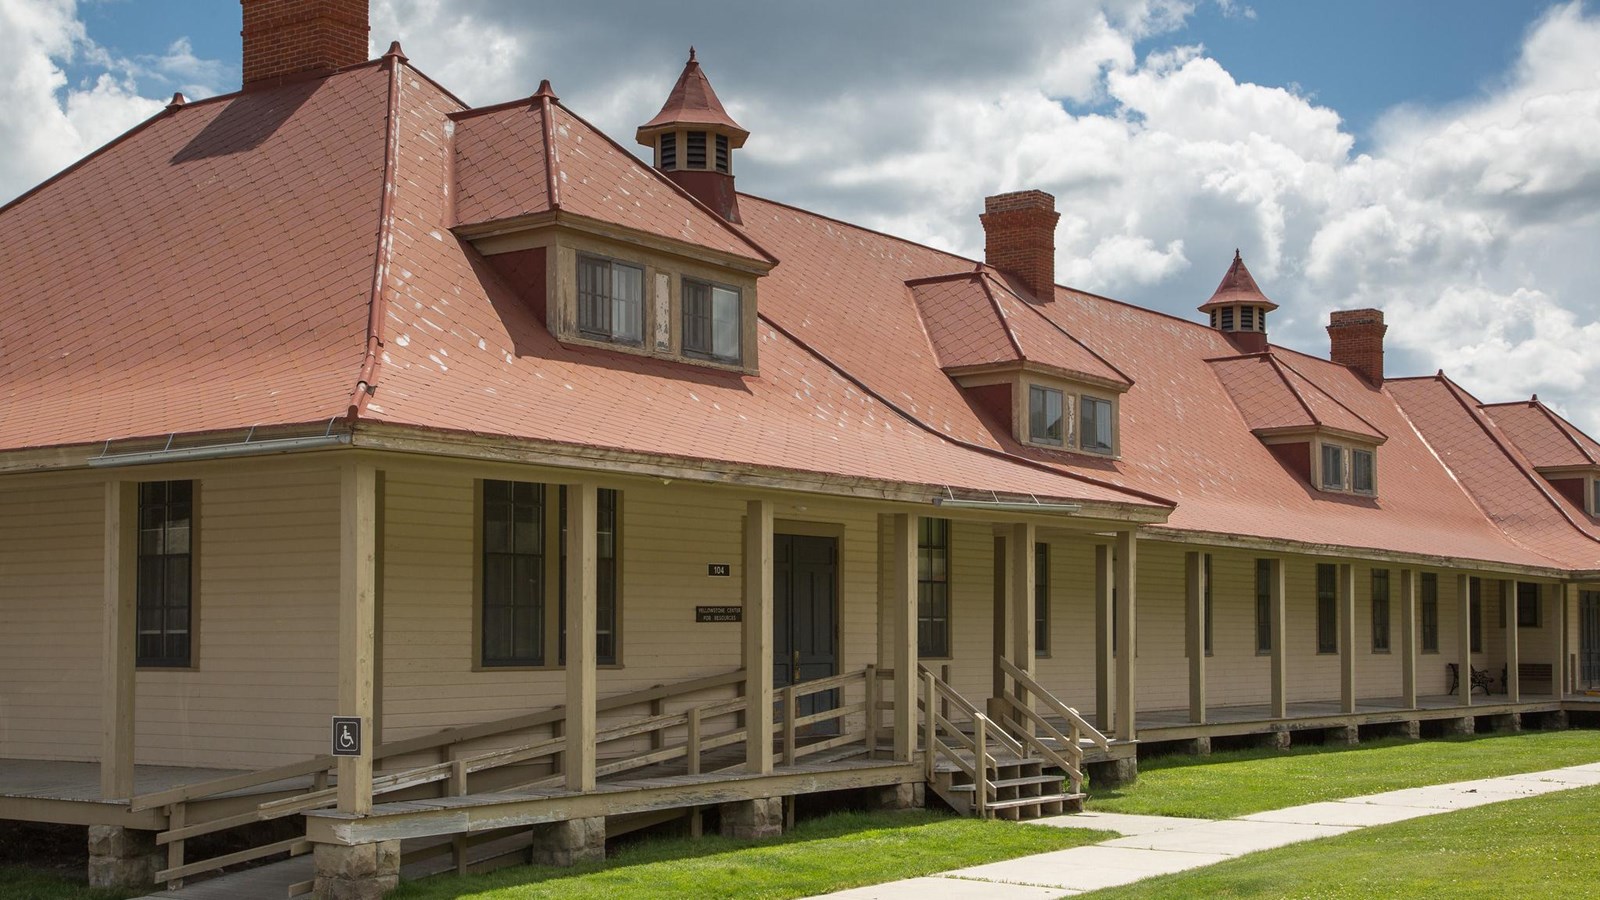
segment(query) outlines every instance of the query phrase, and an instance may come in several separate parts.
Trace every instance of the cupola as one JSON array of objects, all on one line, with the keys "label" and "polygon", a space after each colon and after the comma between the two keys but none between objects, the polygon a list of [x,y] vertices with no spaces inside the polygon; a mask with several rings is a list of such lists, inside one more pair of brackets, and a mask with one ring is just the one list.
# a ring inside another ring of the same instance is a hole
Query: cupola
[{"label": "cupola", "polygon": [[1227,334],[1230,340],[1242,353],[1263,353],[1267,348],[1266,314],[1279,308],[1262,293],[1236,249],[1235,258],[1212,297],[1198,308],[1201,312],[1209,314],[1211,327]]},{"label": "cupola", "polygon": [[734,186],[733,151],[743,146],[749,134],[728,115],[700,66],[691,46],[688,61],[659,113],[637,130],[637,142],[652,149],[655,168],[731,223],[741,223]]}]

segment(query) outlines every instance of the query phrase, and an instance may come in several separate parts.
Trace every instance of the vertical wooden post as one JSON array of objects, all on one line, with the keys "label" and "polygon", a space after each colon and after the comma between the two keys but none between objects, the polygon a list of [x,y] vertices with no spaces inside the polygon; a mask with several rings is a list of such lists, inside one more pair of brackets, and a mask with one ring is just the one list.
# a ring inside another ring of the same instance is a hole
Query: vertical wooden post
[{"label": "vertical wooden post", "polygon": [[1461,573],[1457,578],[1458,660],[1458,685],[1457,692],[1462,706],[1470,706],[1472,702],[1472,673],[1470,576]]},{"label": "vertical wooden post", "polygon": [[[894,618],[894,760],[905,762],[912,761],[915,747],[916,700],[918,675],[917,608],[917,548],[919,517],[903,513],[892,515],[889,563],[892,567],[891,587]],[[930,700],[927,716],[931,721],[936,712]]]},{"label": "vertical wooden post", "polygon": [[138,483],[112,480],[106,484],[104,508],[104,538],[101,717],[102,721],[101,794],[104,799],[132,798],[134,788],[134,771],[136,656],[137,525]]},{"label": "vertical wooden post", "polygon": [[[1037,539],[1036,528],[1032,523],[1017,523],[1011,526],[1007,543],[1010,566],[1009,591],[1013,637],[1010,643],[1012,652],[1011,663],[1031,677],[1035,673],[1036,585],[1036,573],[1034,567],[1035,544]],[[1013,687],[1013,698],[1016,703],[1030,710],[1034,708],[1034,699],[1020,684]],[[1032,734],[1034,729],[1032,721],[1024,715],[1018,714],[1018,725],[1025,733]]]},{"label": "vertical wooden post", "polygon": [[1417,605],[1418,575],[1413,569],[1402,569],[1400,573],[1400,634],[1402,674],[1402,701],[1405,708],[1417,709]]},{"label": "vertical wooden post", "polygon": [[577,482],[566,485],[566,632],[565,783],[569,791],[589,792],[595,788],[597,663],[596,652],[597,595],[597,518],[598,488],[594,483]]},{"label": "vertical wooden post", "polygon": [[773,766],[773,692],[774,672],[772,633],[773,601],[773,504],[767,500],[750,500],[747,504],[743,544],[744,592],[743,628],[746,710],[746,767],[751,774],[770,774]]},{"label": "vertical wooden post", "polygon": [[1520,702],[1520,681],[1519,668],[1520,658],[1518,616],[1520,603],[1519,596],[1519,582],[1504,578],[1501,582],[1501,601],[1505,619],[1505,681],[1502,687],[1506,695],[1507,702],[1513,703]]},{"label": "vertical wooden post", "polygon": [[[933,674],[929,672],[923,676],[923,702],[925,707],[923,728],[925,780],[932,782],[935,776],[937,756],[936,750],[938,726],[936,704],[936,688]],[[897,691],[899,681],[897,672]]]},{"label": "vertical wooden post", "polygon": [[1103,734],[1112,732],[1114,651],[1113,640],[1113,624],[1114,568],[1112,564],[1112,547],[1107,544],[1097,544],[1094,549],[1095,553],[1094,587],[1095,593],[1095,678],[1096,702],[1095,725]]},{"label": "vertical wooden post", "polygon": [[1277,718],[1287,718],[1287,669],[1288,649],[1286,571],[1285,561],[1281,558],[1273,558],[1269,562],[1271,653],[1270,664],[1272,717]]},{"label": "vertical wooden post", "polygon": [[1206,582],[1205,553],[1190,551],[1185,555],[1185,576],[1187,608],[1186,625],[1186,644],[1189,668],[1189,718],[1192,723],[1201,724],[1206,722],[1206,666],[1204,634]]},{"label": "vertical wooden post", "polygon": [[791,684],[781,690],[782,716],[782,759],[785,766],[795,765],[797,748],[796,707],[796,686]]},{"label": "vertical wooden post", "polygon": [[1136,701],[1134,685],[1136,672],[1136,558],[1137,536],[1133,529],[1117,532],[1114,557],[1116,610],[1119,627],[1116,639],[1116,708],[1115,727],[1118,737],[1125,741],[1135,740],[1137,735],[1135,721]]},{"label": "vertical wooden post", "polygon": [[1339,646],[1341,710],[1348,715],[1356,710],[1355,656],[1356,649],[1354,565],[1340,562],[1337,569],[1338,615],[1338,638]]},{"label": "vertical wooden post", "polygon": [[880,693],[876,665],[869,664],[865,667],[864,680],[864,691],[866,699],[866,722],[865,743],[868,760],[876,757],[878,730],[881,718],[879,714],[879,703]]},{"label": "vertical wooden post", "polygon": [[[181,830],[187,823],[187,803],[178,803],[167,806],[167,831]],[[185,862],[185,840],[180,839],[169,842],[167,849],[167,869],[181,868]],[[166,884],[168,890],[175,890],[183,886],[183,878],[169,880]]]},{"label": "vertical wooden post", "polygon": [[702,730],[701,713],[701,707],[691,707],[688,712],[686,743],[686,759],[687,775],[697,775],[701,773]]},{"label": "vertical wooden post", "polygon": [[376,612],[376,471],[369,463],[345,463],[341,469],[340,627],[339,658],[338,715],[360,717],[363,739],[361,756],[338,758],[337,767],[338,811],[360,815],[370,814],[372,804],[373,739],[372,729],[375,695]]}]

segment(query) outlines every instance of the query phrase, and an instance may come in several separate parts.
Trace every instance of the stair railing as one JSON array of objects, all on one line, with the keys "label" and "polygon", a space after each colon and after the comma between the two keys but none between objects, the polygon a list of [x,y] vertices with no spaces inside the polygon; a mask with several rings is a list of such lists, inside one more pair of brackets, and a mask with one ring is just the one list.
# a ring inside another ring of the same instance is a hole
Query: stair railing
[{"label": "stair railing", "polygon": [[[1026,672],[1001,656],[998,661],[1003,671],[1013,679],[1021,698],[1009,694],[999,699],[1011,714],[1001,717],[1020,741],[1067,774],[1074,794],[1082,793],[1083,741],[1087,741],[1104,750],[1109,750],[1109,739],[1075,709],[1065,704]],[[1056,728],[1046,715],[1042,715],[1023,699],[1029,695],[1066,724],[1065,732]],[[1053,745],[1044,739],[1055,741]]]}]

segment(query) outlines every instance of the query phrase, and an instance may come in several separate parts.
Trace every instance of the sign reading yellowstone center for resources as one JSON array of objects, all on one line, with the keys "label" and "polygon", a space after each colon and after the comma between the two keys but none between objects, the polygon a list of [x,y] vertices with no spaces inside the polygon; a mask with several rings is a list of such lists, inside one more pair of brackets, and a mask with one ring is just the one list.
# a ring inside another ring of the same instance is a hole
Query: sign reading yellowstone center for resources
[{"label": "sign reading yellowstone center for resources", "polygon": [[696,623],[721,622],[742,622],[742,606],[696,606],[695,611],[695,619]]}]

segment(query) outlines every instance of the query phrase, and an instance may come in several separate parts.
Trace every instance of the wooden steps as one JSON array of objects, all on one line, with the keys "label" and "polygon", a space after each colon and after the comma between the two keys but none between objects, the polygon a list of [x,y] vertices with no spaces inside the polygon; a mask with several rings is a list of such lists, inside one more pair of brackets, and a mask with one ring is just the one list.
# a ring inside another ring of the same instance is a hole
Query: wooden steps
[{"label": "wooden steps", "polygon": [[1085,794],[1066,792],[1062,774],[1046,774],[1044,760],[991,754],[990,776],[987,781],[988,792],[980,808],[977,795],[978,787],[962,765],[972,766],[971,752],[961,752],[959,762],[943,762],[935,767],[934,780],[928,784],[934,793],[960,814],[1015,820],[1028,820],[1080,811]]}]

